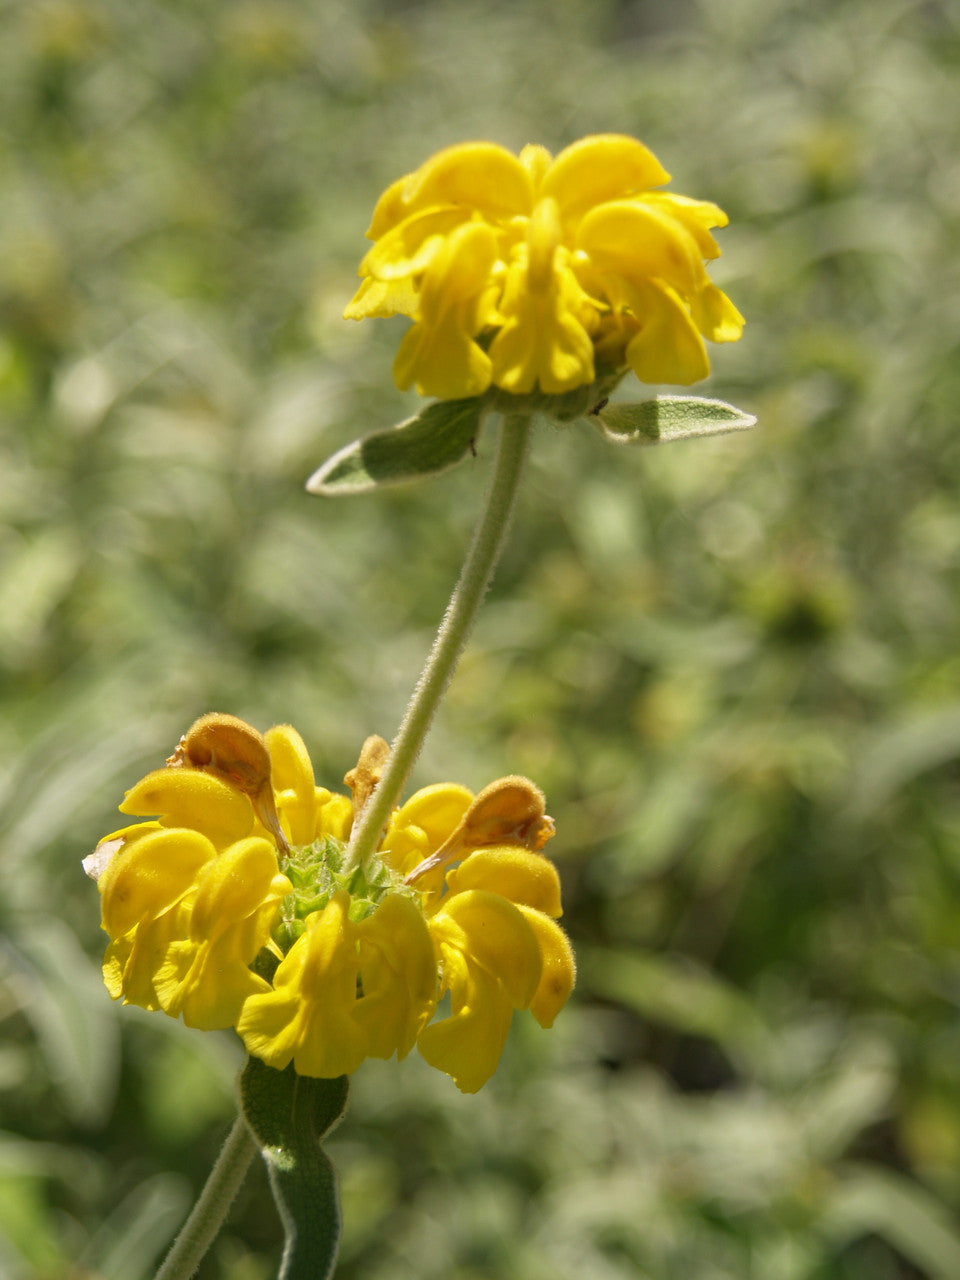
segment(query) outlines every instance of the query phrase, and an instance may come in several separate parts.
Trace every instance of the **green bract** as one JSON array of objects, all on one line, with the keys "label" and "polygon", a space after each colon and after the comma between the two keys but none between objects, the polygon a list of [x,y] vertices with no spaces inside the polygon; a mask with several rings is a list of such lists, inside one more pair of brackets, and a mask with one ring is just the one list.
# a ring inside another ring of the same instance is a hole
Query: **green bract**
[{"label": "green bract", "polygon": [[608,403],[605,392],[616,387],[621,375],[613,375],[608,379],[560,396],[539,395],[515,396],[495,390],[466,400],[438,401],[426,407],[421,413],[391,428],[370,433],[338,450],[307,481],[308,492],[322,496],[358,494],[433,476],[453,468],[475,453],[483,418],[489,411],[520,412],[549,419],[560,426],[573,421],[590,422],[612,443],[650,445],[746,429],[756,424],[756,417],[736,407],[711,398],[665,395],[635,403]]}]

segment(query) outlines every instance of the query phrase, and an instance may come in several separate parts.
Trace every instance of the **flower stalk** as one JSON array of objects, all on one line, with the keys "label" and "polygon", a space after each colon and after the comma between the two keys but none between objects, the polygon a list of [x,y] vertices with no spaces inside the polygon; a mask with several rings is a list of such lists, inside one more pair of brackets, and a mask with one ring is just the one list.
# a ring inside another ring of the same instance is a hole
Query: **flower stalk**
[{"label": "flower stalk", "polygon": [[375,849],[412,767],[462,651],[471,632],[504,545],[518,491],[533,421],[528,415],[506,415],[501,422],[496,456],[484,507],[457,584],[393,744],[380,781],[353,830],[347,855],[349,866],[363,865]]},{"label": "flower stalk", "polygon": [[219,1156],[196,1203],[156,1275],[154,1280],[188,1280],[195,1272],[225,1220],[247,1172],[259,1149],[244,1118],[240,1114],[229,1133]]}]

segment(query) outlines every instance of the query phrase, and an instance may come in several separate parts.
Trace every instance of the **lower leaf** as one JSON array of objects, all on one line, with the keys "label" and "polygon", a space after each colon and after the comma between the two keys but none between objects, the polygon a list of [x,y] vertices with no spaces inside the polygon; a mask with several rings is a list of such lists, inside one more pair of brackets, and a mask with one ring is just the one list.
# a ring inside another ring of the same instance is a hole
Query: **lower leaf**
[{"label": "lower leaf", "polygon": [[291,1066],[280,1072],[251,1056],[241,1074],[240,1087],[241,1104],[246,1121],[262,1149],[286,1238],[279,1280],[327,1280],[333,1274],[339,1245],[341,1223],[336,1171],[321,1147],[321,1141],[343,1117],[350,1087],[347,1075],[329,1079],[299,1076]]}]

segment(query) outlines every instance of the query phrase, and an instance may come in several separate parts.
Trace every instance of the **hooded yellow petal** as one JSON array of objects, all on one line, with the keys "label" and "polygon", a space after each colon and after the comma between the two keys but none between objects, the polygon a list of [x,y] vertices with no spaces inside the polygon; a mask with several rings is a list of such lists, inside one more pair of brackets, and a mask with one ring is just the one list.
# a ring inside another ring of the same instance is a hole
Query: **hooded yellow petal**
[{"label": "hooded yellow petal", "polygon": [[652,205],[619,200],[596,208],[584,217],[577,234],[577,244],[598,270],[613,272],[634,284],[654,279],[664,280],[687,297],[697,288],[703,277],[703,267],[693,239],[676,220]]},{"label": "hooded yellow petal", "polygon": [[441,326],[430,329],[417,323],[403,336],[394,361],[393,376],[398,389],[405,390],[414,384],[419,394],[444,399],[465,398],[482,394],[491,383],[491,361],[465,329]]},{"label": "hooded yellow petal", "polygon": [[643,203],[660,209],[678,221],[693,238],[703,259],[713,259],[720,256],[720,250],[715,239],[710,233],[711,229],[725,227],[729,220],[725,212],[712,202],[701,201],[669,192],[651,192],[642,196]]},{"label": "hooded yellow petal", "polygon": [[444,899],[442,910],[429,921],[430,931],[437,943],[448,951],[459,951],[500,981],[508,998],[517,1009],[527,1007],[540,982],[542,962],[539,947],[529,925],[517,907],[499,895],[485,890],[469,890]]},{"label": "hooded yellow petal", "polygon": [[164,962],[170,947],[182,935],[183,929],[179,908],[175,908],[154,920],[146,920],[109,944],[106,950],[103,966],[103,980],[111,997],[152,1011],[162,1008],[154,984],[157,974]]},{"label": "hooded yellow petal", "polygon": [[326,1078],[353,1072],[367,1054],[367,1038],[355,1015],[358,967],[357,926],[348,919],[349,898],[345,891],[338,891],[323,910],[308,916],[305,930],[276,970],[271,991],[248,998],[236,1026],[249,1052],[280,1070],[292,1060],[298,1074]]},{"label": "hooded yellow petal", "polygon": [[437,963],[431,938],[422,914],[411,898],[400,894],[390,894],[380,903],[375,912],[358,925],[360,940],[360,971],[363,994],[356,1007],[356,1020],[365,1030],[369,1041],[368,1054],[388,1059],[395,1051],[401,1060],[412,1048],[420,1031],[434,1010],[437,997]]},{"label": "hooded yellow petal", "polygon": [[210,840],[197,831],[181,829],[165,829],[145,835],[112,860],[99,882],[102,912],[102,927],[113,940],[127,933],[132,929],[167,912],[194,888],[203,866],[216,858],[216,850]]},{"label": "hooded yellow petal", "polygon": [[457,784],[443,783],[423,788],[408,799],[392,816],[381,846],[383,856],[391,868],[402,875],[409,873],[424,859],[443,845],[458,827],[473,799],[473,795],[468,789]]},{"label": "hooded yellow petal", "polygon": [[518,905],[526,905],[555,918],[562,914],[560,881],[555,866],[547,857],[512,845],[484,847],[472,853],[457,867],[447,872],[447,883],[452,895],[472,889],[483,889],[499,895]]},{"label": "hooded yellow petal", "polygon": [[246,1000],[253,995],[270,991],[270,984],[249,969],[249,962],[240,954],[234,937],[228,934],[213,942],[198,943],[191,939],[172,942],[166,952],[164,961],[158,968],[154,982],[159,1004],[168,1015],[175,1017],[182,1015],[186,1026],[206,1030],[220,1029],[235,1026]]},{"label": "hooded yellow petal", "polygon": [[417,1041],[418,1051],[429,1064],[451,1076],[462,1093],[473,1093],[479,1090],[495,1071],[506,1040],[512,1018],[511,1003],[500,983],[480,967],[461,959],[458,964],[448,963],[457,971],[448,975],[452,1004],[452,1015],[425,1028]]},{"label": "hooded yellow petal", "polygon": [[198,939],[217,937],[229,928],[253,915],[268,899],[275,903],[292,890],[291,882],[279,874],[276,850],[270,842],[257,837],[251,837],[232,845],[214,860],[205,865],[199,878],[196,898],[193,904],[190,927],[192,936]]},{"label": "hooded yellow petal", "polygon": [[525,167],[509,150],[494,143],[480,141],[455,145],[442,150],[431,157],[417,170],[406,178],[402,191],[403,203],[409,212],[437,205],[452,205],[476,211],[493,220],[528,214],[533,204],[533,185]]},{"label": "hooded yellow petal", "polygon": [[221,848],[248,835],[254,824],[254,812],[249,799],[238,790],[210,774],[187,768],[166,768],[149,773],[127,792],[119,811],[134,816],[157,815],[162,826],[191,828],[206,835],[217,847]]},{"label": "hooded yellow petal", "polygon": [[562,929],[543,913],[522,905],[519,909],[536,936],[542,959],[542,973],[536,992],[529,1006],[531,1013],[544,1028],[550,1028],[569,997],[575,984],[576,970],[574,954],[567,936]]},{"label": "hooded yellow petal", "polygon": [[368,277],[363,280],[354,297],[345,309],[343,315],[345,319],[360,320],[373,317],[385,318],[398,314],[413,316],[416,312],[418,304],[418,293],[412,277],[381,281]]},{"label": "hooded yellow petal", "polygon": [[404,279],[425,271],[443,247],[447,237],[464,224],[469,222],[469,212],[456,208],[430,208],[409,217],[380,239],[368,252],[360,264],[360,275],[387,281]]},{"label": "hooded yellow petal", "polygon": [[650,150],[637,140],[625,135],[608,134],[589,136],[576,142],[559,153],[542,180],[538,195],[555,197],[564,215],[610,201],[620,199],[667,183],[671,178]]},{"label": "hooded yellow petal", "polygon": [[709,374],[709,360],[701,336],[692,318],[675,292],[664,285],[655,283],[635,292],[636,315],[642,327],[627,346],[625,354],[630,365],[641,380],[646,382],[691,385]]},{"label": "hooded yellow petal", "polygon": [[488,321],[492,303],[491,272],[497,256],[496,239],[488,227],[474,221],[458,228],[447,240],[424,275],[421,285],[418,321],[403,338],[394,363],[394,379],[401,389],[415,382],[420,393],[444,398],[465,397],[481,394],[490,384],[490,359],[473,339]]},{"label": "hooded yellow petal", "polygon": [[740,338],[745,323],[744,318],[725,293],[709,282],[691,298],[690,303],[692,317],[703,336],[716,343],[735,341]]},{"label": "hooded yellow petal", "polygon": [[315,837],[316,817],[316,789],[313,768],[305,743],[297,731],[291,725],[277,725],[268,730],[264,738],[271,762],[272,785],[277,795],[277,806],[281,821],[285,823],[292,845],[310,844]]}]

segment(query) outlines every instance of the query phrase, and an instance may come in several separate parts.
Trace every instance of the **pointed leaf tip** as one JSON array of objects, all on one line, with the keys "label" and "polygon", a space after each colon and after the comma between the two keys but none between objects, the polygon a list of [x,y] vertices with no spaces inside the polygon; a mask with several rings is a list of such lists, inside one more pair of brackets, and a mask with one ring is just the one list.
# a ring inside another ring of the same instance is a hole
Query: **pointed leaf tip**
[{"label": "pointed leaf tip", "polygon": [[734,406],[718,400],[694,397],[664,395],[642,402],[630,404],[615,403],[602,406],[594,416],[603,435],[612,442],[620,444],[652,445],[697,437],[721,434],[754,427],[757,418]]},{"label": "pointed leaf tip", "polygon": [[330,496],[365,493],[438,474],[459,464],[472,452],[480,427],[482,400],[475,398],[435,402],[416,416],[388,429],[372,433],[347,445],[329,458],[308,480],[306,487],[311,494]]}]

